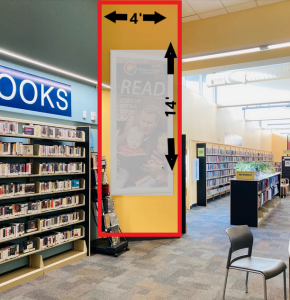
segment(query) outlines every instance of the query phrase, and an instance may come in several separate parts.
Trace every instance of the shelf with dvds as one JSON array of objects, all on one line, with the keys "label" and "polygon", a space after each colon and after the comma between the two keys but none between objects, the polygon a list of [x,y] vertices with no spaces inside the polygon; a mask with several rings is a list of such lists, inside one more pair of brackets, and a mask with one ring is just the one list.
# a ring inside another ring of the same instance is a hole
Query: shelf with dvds
[{"label": "shelf with dvds", "polygon": [[0,262],[1,266],[0,277],[0,292],[36,277],[76,261],[90,254],[90,250],[87,246],[90,241],[90,143],[90,126],[76,127],[5,118],[0,117]]},{"label": "shelf with dvds", "polygon": [[257,179],[251,180],[232,179],[230,184],[231,188],[231,200],[230,198],[231,207],[230,211],[231,215],[231,225],[247,225],[251,227],[258,227],[273,210],[278,205],[281,203],[281,192],[280,194],[281,186],[281,173],[277,172],[272,174],[263,174],[262,176],[258,176]]},{"label": "shelf with dvds", "polygon": [[[93,212],[95,224],[98,228],[98,215],[100,212],[98,205],[98,172],[102,171],[102,208],[101,212],[102,216],[102,231],[108,233],[113,233],[122,232],[120,226],[118,218],[114,208],[114,199],[110,197],[110,192],[109,185],[107,181],[107,176],[106,172],[107,164],[105,156],[102,157],[102,168],[97,168],[97,155],[92,155],[92,202]],[[124,249],[129,250],[128,243],[125,238],[117,237],[107,237],[105,238],[98,238],[92,241],[91,247],[93,252],[99,253],[112,254],[117,257],[119,252],[123,251]]]},{"label": "shelf with dvds", "polygon": [[212,143],[196,143],[196,156],[199,160],[199,179],[196,184],[197,192],[197,206],[207,206],[207,200],[214,200],[217,198],[230,192],[230,180],[235,177],[235,167],[238,162],[265,161],[273,162],[273,157],[272,153],[265,151],[260,151],[242,147]]}]

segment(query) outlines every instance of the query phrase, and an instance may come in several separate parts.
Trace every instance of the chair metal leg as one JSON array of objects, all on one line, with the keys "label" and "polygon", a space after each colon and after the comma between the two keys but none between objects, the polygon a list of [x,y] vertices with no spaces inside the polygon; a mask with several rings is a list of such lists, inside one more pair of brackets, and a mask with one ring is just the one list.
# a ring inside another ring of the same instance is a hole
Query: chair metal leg
[{"label": "chair metal leg", "polygon": [[223,295],[222,300],[225,300],[225,296],[227,281],[229,269],[227,269],[226,274],[224,285]]},{"label": "chair metal leg", "polygon": [[267,290],[266,279],[264,276],[264,300],[267,300]]},{"label": "chair metal leg", "polygon": [[246,293],[248,293],[248,282],[249,272],[247,272],[246,275]]},{"label": "chair metal leg", "polygon": [[284,282],[284,300],[287,300],[287,295],[286,280],[286,271],[283,272]]}]

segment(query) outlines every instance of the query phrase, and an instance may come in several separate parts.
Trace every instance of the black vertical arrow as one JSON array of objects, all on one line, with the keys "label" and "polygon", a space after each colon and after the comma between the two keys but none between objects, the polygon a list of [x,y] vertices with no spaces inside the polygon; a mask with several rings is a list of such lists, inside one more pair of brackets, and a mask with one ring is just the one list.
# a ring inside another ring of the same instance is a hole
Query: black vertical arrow
[{"label": "black vertical arrow", "polygon": [[143,21],[154,21],[154,24],[156,24],[165,19],[167,18],[165,17],[164,16],[160,14],[155,11],[155,14],[152,15],[148,14],[144,14],[143,17]]},{"label": "black vertical arrow", "polygon": [[167,74],[174,74],[174,58],[177,58],[176,54],[172,45],[172,43],[170,43],[170,44],[165,55],[165,58],[167,58]]},{"label": "black vertical arrow", "polygon": [[116,11],[113,12],[105,16],[105,18],[106,18],[111,21],[115,23],[116,23],[117,20],[123,21],[127,21],[127,14],[117,14]]},{"label": "black vertical arrow", "polygon": [[175,154],[175,151],[174,138],[168,138],[168,155],[165,155],[169,165],[170,165],[171,170],[173,171],[174,166],[176,162],[176,160],[178,156],[178,155]]}]

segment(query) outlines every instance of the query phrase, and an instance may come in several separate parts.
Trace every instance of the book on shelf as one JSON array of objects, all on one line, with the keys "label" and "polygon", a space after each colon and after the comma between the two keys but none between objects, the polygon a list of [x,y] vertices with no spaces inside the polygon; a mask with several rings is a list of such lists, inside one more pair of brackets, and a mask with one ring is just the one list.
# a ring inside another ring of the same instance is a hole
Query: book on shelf
[{"label": "book on shelf", "polygon": [[30,239],[32,240],[27,240],[23,241],[23,248],[22,252],[25,253],[27,253],[32,252],[36,250],[36,246],[37,244],[36,239]]}]

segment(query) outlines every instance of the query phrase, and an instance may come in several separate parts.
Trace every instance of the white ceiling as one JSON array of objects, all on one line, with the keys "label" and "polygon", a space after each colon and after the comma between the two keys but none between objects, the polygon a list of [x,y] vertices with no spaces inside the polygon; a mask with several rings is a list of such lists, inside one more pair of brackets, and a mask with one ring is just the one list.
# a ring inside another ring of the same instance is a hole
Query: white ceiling
[{"label": "white ceiling", "polygon": [[278,2],[284,1],[286,0],[182,0],[182,11],[183,23],[212,17],[225,14],[253,8]]}]

